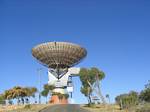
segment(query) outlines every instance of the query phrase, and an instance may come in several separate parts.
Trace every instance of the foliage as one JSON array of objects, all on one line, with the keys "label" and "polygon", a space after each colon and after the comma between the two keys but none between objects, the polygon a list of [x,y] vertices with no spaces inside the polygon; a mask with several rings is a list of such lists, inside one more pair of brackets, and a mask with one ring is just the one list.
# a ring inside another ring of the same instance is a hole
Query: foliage
[{"label": "foliage", "polygon": [[43,90],[41,93],[42,96],[47,97],[49,92],[48,90]]},{"label": "foliage", "polygon": [[80,91],[81,91],[87,98],[89,94],[88,95],[89,91],[91,94],[92,90],[90,87],[82,86]]},{"label": "foliage", "polygon": [[150,102],[150,89],[146,89],[142,91],[140,95],[140,99],[143,101],[148,102]]},{"label": "foliage", "polygon": [[60,100],[64,99],[62,98],[68,99],[69,98],[69,94],[62,94],[57,92],[53,92],[52,95],[57,95]]},{"label": "foliage", "polygon": [[116,103],[120,105],[121,109],[127,109],[133,106],[135,106],[139,103],[138,94],[137,92],[131,91],[130,93],[126,94],[122,94],[118,96],[116,98],[115,97]]},{"label": "foliage", "polygon": [[0,104],[5,104],[5,99],[3,94],[0,94]]},{"label": "foliage", "polygon": [[103,79],[104,79],[105,75],[103,71],[102,71],[97,68],[93,67],[89,69],[85,68],[83,68],[81,69],[79,74],[81,82],[82,83],[81,90],[80,89],[81,93],[82,93],[87,97],[89,105],[91,102],[92,104],[91,99],[91,95],[93,91],[93,88],[90,86],[94,86],[93,85],[96,81],[97,78],[99,81]]},{"label": "foliage", "polygon": [[140,96],[139,96],[141,101],[150,102],[150,82],[149,80],[148,84],[145,85],[145,89],[141,91]]},{"label": "foliage", "polygon": [[52,91],[55,87],[52,85],[45,84],[43,87],[43,91],[41,92],[42,96],[47,97],[49,93],[49,91]]},{"label": "foliage", "polygon": [[32,105],[28,104],[26,105],[25,105],[24,109],[30,109],[32,107],[30,106]]},{"label": "foliage", "polygon": [[109,98],[109,94],[106,94],[106,98]]},{"label": "foliage", "polygon": [[34,96],[37,91],[38,90],[34,87],[24,87],[16,86],[10,89],[5,91],[4,94],[4,99],[7,100],[11,101],[11,99],[17,99],[18,101],[19,104],[21,100],[24,105],[25,98],[29,97]]},{"label": "foliage", "polygon": [[64,94],[65,99],[68,99],[69,98],[69,94]]},{"label": "foliage", "polygon": [[59,93],[58,96],[59,99],[62,100],[64,96],[63,94]]},{"label": "foliage", "polygon": [[105,96],[108,100],[109,104],[110,102],[110,98],[109,94],[105,94],[107,95]]},{"label": "foliage", "polygon": [[145,104],[140,107],[136,109],[136,112],[150,112],[150,104],[148,103],[146,104]]},{"label": "foliage", "polygon": [[53,90],[55,87],[52,85],[45,84],[44,86],[44,90]]},{"label": "foliage", "polygon": [[7,100],[12,99],[16,99],[14,98],[19,99],[21,97],[25,97],[27,94],[25,90],[19,86],[16,86],[13,88],[5,91],[4,95],[5,99],[9,99]]},{"label": "foliage", "polygon": [[[51,92],[55,87],[53,85],[48,85],[48,84],[46,84],[43,86],[43,91],[41,93],[42,96],[46,97],[46,100],[47,100],[47,97],[50,91]],[[47,102],[47,101],[46,102]]]},{"label": "foliage", "polygon": [[[42,92],[41,93],[42,96],[47,97],[49,93],[50,92],[54,89],[56,88],[52,85],[45,84],[43,87],[44,88]],[[67,94],[63,94],[55,92],[53,92],[52,95],[57,95],[60,100],[64,98],[68,99],[69,95]]]}]

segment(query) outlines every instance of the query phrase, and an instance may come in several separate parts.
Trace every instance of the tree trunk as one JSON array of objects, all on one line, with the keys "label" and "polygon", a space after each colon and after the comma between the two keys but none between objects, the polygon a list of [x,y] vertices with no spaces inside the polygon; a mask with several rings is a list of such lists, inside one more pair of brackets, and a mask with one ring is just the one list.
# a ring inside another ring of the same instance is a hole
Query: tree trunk
[{"label": "tree trunk", "polygon": [[46,98],[46,105],[48,103],[47,99],[47,95]]},{"label": "tree trunk", "polygon": [[88,104],[91,104],[91,100],[90,91],[90,86],[88,89]]},{"label": "tree trunk", "polygon": [[17,100],[17,105],[19,105],[20,101],[18,97]]},{"label": "tree trunk", "polygon": [[34,103],[36,104],[37,103],[36,98],[35,96],[34,98]]},{"label": "tree trunk", "polygon": [[89,104],[91,104],[92,103],[91,96],[89,93]]}]

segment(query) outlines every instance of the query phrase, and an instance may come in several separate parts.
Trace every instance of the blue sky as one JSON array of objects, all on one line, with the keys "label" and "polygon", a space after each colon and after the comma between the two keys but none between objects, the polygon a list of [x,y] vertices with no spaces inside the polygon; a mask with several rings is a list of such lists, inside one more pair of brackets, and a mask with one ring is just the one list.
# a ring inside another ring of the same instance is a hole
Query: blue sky
[{"label": "blue sky", "polygon": [[[76,1],[70,0],[4,0],[0,0],[0,77],[0,93],[16,85],[27,86],[38,86],[38,81],[37,68],[43,68],[42,74],[42,83],[46,83],[48,79],[46,73],[47,69],[34,60],[31,54],[31,49],[36,45],[43,42],[54,41],[64,41],[76,43],[86,48],[88,52],[86,59],[80,64],[76,66],[80,67],[89,67],[96,66],[106,73],[106,78],[102,82],[102,88],[103,94],[110,94],[111,101],[114,101],[114,97],[119,94],[128,92],[131,90],[141,91],[150,78],[150,29],[150,1],[148,0],[77,0]],[[75,90],[73,97],[77,103],[81,103],[86,102],[86,98],[80,93],[80,82],[78,78],[74,79]]]}]

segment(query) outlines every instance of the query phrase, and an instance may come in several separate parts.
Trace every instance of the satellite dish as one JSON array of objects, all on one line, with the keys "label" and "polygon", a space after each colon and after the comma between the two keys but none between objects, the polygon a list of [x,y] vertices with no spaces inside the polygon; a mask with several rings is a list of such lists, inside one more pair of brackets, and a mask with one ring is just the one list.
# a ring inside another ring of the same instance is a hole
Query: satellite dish
[{"label": "satellite dish", "polygon": [[41,63],[45,66],[49,68],[49,72],[51,72],[58,80],[64,76],[68,71],[68,68],[72,67],[79,63],[85,56],[86,58],[87,53],[86,49],[83,48],[76,44],[65,42],[46,42],[48,43],[43,43],[36,46],[32,49],[32,55]]}]

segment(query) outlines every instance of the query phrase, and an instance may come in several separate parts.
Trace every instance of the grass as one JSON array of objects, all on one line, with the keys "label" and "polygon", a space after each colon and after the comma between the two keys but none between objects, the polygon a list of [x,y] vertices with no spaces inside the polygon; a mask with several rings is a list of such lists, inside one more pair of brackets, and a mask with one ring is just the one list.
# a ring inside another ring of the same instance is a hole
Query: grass
[{"label": "grass", "polygon": [[38,112],[42,109],[47,107],[48,106],[50,105],[48,104],[39,104],[41,105],[37,104],[33,104],[31,105],[18,106],[17,105],[15,109],[15,107],[13,108],[8,109],[9,107],[1,111],[0,112]]},{"label": "grass", "polygon": [[107,106],[101,105],[97,105],[89,107],[85,105],[81,107],[83,108],[90,111],[91,112],[150,112],[150,103],[146,103],[148,104],[139,105],[134,107],[131,107],[131,108],[127,110],[128,109],[124,110],[120,110],[118,105],[105,105]]},{"label": "grass", "polygon": [[89,107],[86,105],[82,106],[82,108],[83,108],[90,111],[91,112],[127,112],[124,110],[120,110],[118,105],[95,105],[91,107]]},{"label": "grass", "polygon": [[[117,105],[93,105],[90,107],[89,107],[86,105],[81,105],[81,108],[83,108],[90,111],[91,112],[150,112],[150,103],[142,105],[139,105],[137,106],[128,110],[120,110],[119,106]],[[22,105],[18,106],[12,105],[13,106],[8,106],[1,108],[4,110],[0,110],[0,112],[38,112],[44,108],[45,108],[51,104],[33,104],[31,105]]]},{"label": "grass", "polygon": [[146,103],[145,105],[141,105],[137,107],[136,112],[150,112],[150,103]]}]

